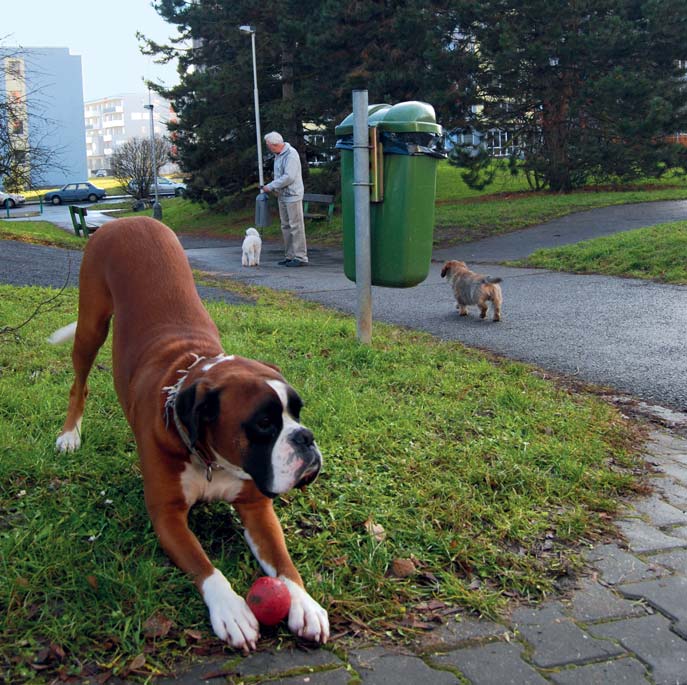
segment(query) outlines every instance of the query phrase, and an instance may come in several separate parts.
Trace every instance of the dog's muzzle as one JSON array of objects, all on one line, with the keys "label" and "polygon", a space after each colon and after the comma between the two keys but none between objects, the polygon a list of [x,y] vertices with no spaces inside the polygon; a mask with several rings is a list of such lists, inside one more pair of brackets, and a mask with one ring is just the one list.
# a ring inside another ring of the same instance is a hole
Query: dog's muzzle
[{"label": "dog's muzzle", "polygon": [[322,456],[315,442],[313,433],[309,429],[301,427],[289,435],[289,441],[296,455],[303,463],[296,476],[297,481],[295,487],[300,488],[312,483],[317,477],[322,466]]}]

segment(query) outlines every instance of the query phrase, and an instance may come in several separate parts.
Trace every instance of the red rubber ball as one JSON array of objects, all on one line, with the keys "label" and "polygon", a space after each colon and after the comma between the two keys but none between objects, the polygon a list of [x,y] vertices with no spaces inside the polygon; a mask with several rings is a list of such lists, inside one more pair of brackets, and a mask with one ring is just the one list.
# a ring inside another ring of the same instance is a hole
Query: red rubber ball
[{"label": "red rubber ball", "polygon": [[288,615],[291,601],[288,589],[284,582],[276,578],[268,577],[261,577],[256,580],[251,587],[246,598],[247,603],[260,623],[265,626],[275,626]]}]

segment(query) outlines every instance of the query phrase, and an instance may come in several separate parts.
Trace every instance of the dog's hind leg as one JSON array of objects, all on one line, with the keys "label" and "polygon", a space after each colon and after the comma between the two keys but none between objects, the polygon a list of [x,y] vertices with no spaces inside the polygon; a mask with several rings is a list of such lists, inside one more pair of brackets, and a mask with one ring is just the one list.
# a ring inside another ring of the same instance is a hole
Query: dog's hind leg
[{"label": "dog's hind leg", "polygon": [[107,338],[112,311],[111,299],[102,281],[98,284],[88,283],[88,278],[82,273],[80,285],[79,312],[72,352],[72,360],[75,377],[70,391],[67,415],[60,434],[56,441],[56,450],[63,452],[77,451],[81,443],[81,423],[88,391],[87,380],[93,363],[100,348]]},{"label": "dog's hind leg", "polygon": [[492,300],[493,316],[493,321],[498,323],[501,319],[502,294],[498,286],[495,290],[494,295]]}]

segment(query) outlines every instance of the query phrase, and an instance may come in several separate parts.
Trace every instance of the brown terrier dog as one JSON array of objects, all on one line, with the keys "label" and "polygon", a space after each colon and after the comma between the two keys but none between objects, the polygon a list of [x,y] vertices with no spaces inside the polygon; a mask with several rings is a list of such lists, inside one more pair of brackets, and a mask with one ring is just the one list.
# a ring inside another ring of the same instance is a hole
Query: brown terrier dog
[{"label": "brown terrier dog", "polygon": [[488,301],[492,301],[493,315],[493,321],[500,321],[502,300],[502,293],[499,284],[502,280],[499,276],[495,278],[472,272],[463,261],[452,260],[445,262],[441,272],[442,279],[448,274],[451,286],[457,301],[457,308],[461,316],[467,316],[468,312],[466,306],[471,305],[477,305],[480,310],[480,318],[484,319],[487,313]]}]

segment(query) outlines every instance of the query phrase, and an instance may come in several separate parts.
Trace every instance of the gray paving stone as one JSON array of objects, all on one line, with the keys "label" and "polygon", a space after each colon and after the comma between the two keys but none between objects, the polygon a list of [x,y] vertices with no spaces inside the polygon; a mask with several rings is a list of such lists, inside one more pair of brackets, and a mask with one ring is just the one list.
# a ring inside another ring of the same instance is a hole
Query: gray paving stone
[{"label": "gray paving stone", "polygon": [[443,655],[430,658],[431,662],[440,666],[457,668],[473,685],[493,685],[497,683],[501,685],[545,685],[547,682],[533,667],[521,659],[523,648],[519,643],[494,642],[489,644],[477,647],[470,647],[453,651]]},{"label": "gray paving stone", "polygon": [[683,465],[678,461],[671,459],[664,458],[659,463],[658,468],[666,475],[676,480],[679,484],[686,485],[687,483],[687,465]]},{"label": "gray paving stone", "polygon": [[[661,431],[653,431],[649,440],[644,447],[651,454],[657,456],[663,456],[667,455],[674,456],[681,456],[687,459],[687,440],[669,432]],[[686,414],[682,414],[683,419]]]},{"label": "gray paving stone", "polygon": [[[186,667],[180,668],[178,672],[172,676],[154,680],[157,685],[198,685],[202,684],[211,685],[221,685],[227,683],[227,677],[236,673],[235,669],[227,665],[234,661],[235,657],[229,659],[225,658],[218,659],[216,658],[211,658],[201,663]],[[216,677],[207,677],[213,675],[215,673]]]},{"label": "gray paving stone", "polygon": [[615,544],[609,544],[594,548],[588,553],[587,557],[590,562],[601,574],[605,582],[611,585],[652,579],[665,574],[663,570],[643,561],[636,556],[622,549]]},{"label": "gray paving stone", "polygon": [[665,498],[671,505],[684,511],[687,511],[687,488],[670,477],[659,478],[654,480],[654,486],[663,494]]},{"label": "gray paving stone", "polygon": [[675,550],[666,553],[662,553],[651,556],[649,559],[653,564],[661,565],[680,573],[687,574],[687,550]]},{"label": "gray paving stone", "polygon": [[344,669],[335,669],[337,670],[320,672],[304,675],[300,675],[273,680],[265,681],[260,681],[266,685],[347,685],[351,680],[351,675]]},{"label": "gray paving stone", "polygon": [[536,609],[519,609],[515,611],[512,618],[513,626],[519,633],[534,649],[532,660],[538,667],[549,668],[572,664],[580,664],[590,660],[603,659],[622,654],[623,650],[608,641],[594,639],[589,633],[579,628],[570,617],[565,616],[556,603],[550,603]]},{"label": "gray paving stone", "polygon": [[468,641],[492,637],[498,637],[502,638],[510,634],[509,629],[504,625],[485,619],[480,619],[458,615],[455,618],[450,616],[446,623],[429,632],[422,635],[413,650],[419,653],[424,653],[440,651],[445,651]]},{"label": "gray paving stone", "polygon": [[320,669],[324,667],[340,667],[344,665],[339,658],[325,649],[302,650],[294,649],[285,649],[281,651],[273,651],[255,652],[244,658],[237,664],[236,669],[237,674],[244,677],[258,675],[264,675],[270,677],[286,674],[293,670],[307,668]]},{"label": "gray paving stone", "polygon": [[645,518],[651,525],[659,527],[664,526],[682,524],[687,524],[687,513],[671,505],[656,495],[633,502],[633,509]]},{"label": "gray paving stone", "polygon": [[586,623],[600,620],[647,614],[643,606],[622,597],[590,578],[584,578],[579,588],[575,590],[569,602],[571,615],[577,620]]},{"label": "gray paving stone", "polygon": [[625,519],[617,522],[618,527],[626,538],[631,551],[638,553],[644,553],[667,550],[672,548],[684,546],[684,541],[678,538],[667,535],[661,532],[658,528],[649,525],[638,519]]},{"label": "gray paving stone", "polygon": [[647,582],[618,586],[618,590],[628,597],[644,599],[659,611],[677,623],[676,627],[682,635],[687,635],[687,577],[676,575]]},{"label": "gray paving stone", "polygon": [[363,685],[391,685],[425,683],[433,685],[459,685],[461,681],[454,675],[445,671],[434,670],[418,657],[397,653],[391,653],[380,648],[370,648],[349,653],[349,661],[360,677]]},{"label": "gray paving stone", "polygon": [[651,677],[656,685],[687,685],[687,643],[670,630],[670,622],[664,616],[655,615],[590,626],[590,632],[601,637],[608,637],[616,640],[633,653],[643,662],[649,665]]},{"label": "gray paving stone", "polygon": [[612,661],[592,664],[565,670],[558,673],[550,674],[551,679],[558,685],[646,685],[650,682],[646,679],[647,670],[643,664],[632,658],[622,658]]}]

